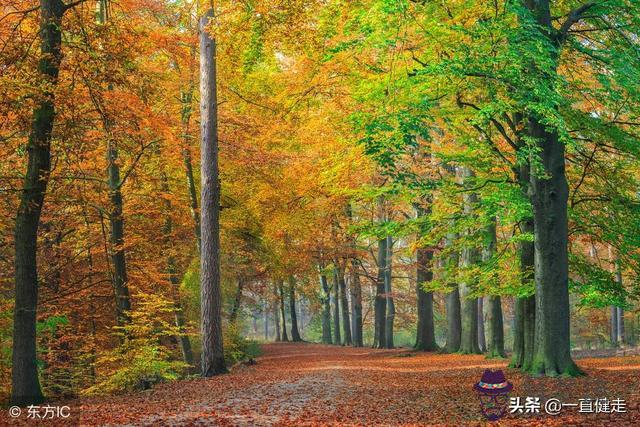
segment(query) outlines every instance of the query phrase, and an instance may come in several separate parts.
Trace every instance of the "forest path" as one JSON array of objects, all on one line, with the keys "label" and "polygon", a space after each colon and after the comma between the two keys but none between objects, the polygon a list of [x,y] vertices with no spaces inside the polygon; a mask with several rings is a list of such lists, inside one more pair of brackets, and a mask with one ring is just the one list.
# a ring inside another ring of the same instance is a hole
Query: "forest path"
[{"label": "forest path", "polygon": [[[282,344],[265,344],[256,365],[238,367],[229,374],[208,379],[201,379],[161,384],[151,391],[121,396],[84,398],[65,403],[70,406],[76,425],[214,425],[255,426],[278,425],[393,425],[404,424],[437,425],[483,424],[476,397],[471,388],[486,367],[505,369],[506,377],[515,385],[511,396],[539,397],[541,402],[556,397],[565,403],[577,403],[580,398],[620,398],[626,400],[629,412],[625,414],[579,414],[576,408],[566,408],[560,416],[545,416],[545,425],[640,425],[640,413],[637,406],[640,399],[640,357],[582,359],[578,362],[590,374],[585,377],[564,379],[532,378],[506,368],[507,362],[503,360],[486,360],[484,356],[446,355],[414,352],[405,349],[379,350],[310,344]],[[541,416],[508,415],[499,425],[539,425]]]}]

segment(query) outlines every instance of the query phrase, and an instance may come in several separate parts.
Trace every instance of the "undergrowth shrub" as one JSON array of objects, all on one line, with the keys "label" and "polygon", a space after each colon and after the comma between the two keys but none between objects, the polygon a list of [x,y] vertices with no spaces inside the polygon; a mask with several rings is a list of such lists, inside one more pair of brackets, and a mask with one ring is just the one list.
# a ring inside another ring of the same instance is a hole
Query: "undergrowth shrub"
[{"label": "undergrowth shrub", "polygon": [[120,343],[116,348],[100,353],[95,361],[96,383],[83,391],[83,394],[104,394],[147,389],[159,382],[178,379],[189,366],[181,361],[175,360],[174,353],[164,343],[173,341],[174,337],[182,333],[173,323],[174,307],[173,303],[157,295],[138,294],[133,298],[137,302],[135,309],[130,312],[130,321],[126,326],[113,328]]}]

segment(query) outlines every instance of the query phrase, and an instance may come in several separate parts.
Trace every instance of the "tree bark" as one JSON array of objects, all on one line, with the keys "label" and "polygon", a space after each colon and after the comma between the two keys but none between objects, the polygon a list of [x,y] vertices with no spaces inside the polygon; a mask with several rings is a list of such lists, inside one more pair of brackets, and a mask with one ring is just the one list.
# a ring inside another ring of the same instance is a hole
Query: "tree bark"
[{"label": "tree bark", "polygon": [[351,281],[350,286],[352,306],[353,306],[352,311],[353,334],[352,338],[354,347],[363,347],[363,329],[362,306],[362,292],[360,278],[358,271],[357,261],[353,258],[351,261]]},{"label": "tree bark", "polygon": [[340,312],[339,303],[340,299],[339,292],[339,273],[337,263],[334,263],[333,276],[333,301],[334,303],[333,308],[334,330],[334,344],[340,345],[342,341],[341,337],[340,324]]},{"label": "tree bark", "polygon": [[194,176],[191,149],[192,142],[191,125],[193,95],[195,91],[194,72],[193,68],[195,65],[195,46],[191,46],[191,58],[189,74],[189,82],[185,90],[181,91],[181,101],[182,105],[181,116],[181,120],[183,127],[183,138],[182,157],[185,170],[185,175],[187,182],[190,210],[194,226],[194,234],[196,238],[198,251],[201,251],[201,227],[198,204],[196,183]]},{"label": "tree bark", "polygon": [[342,315],[342,321],[344,341],[344,345],[352,345],[352,340],[350,319],[349,312],[349,305],[347,297],[347,293],[344,267],[339,267],[339,277],[340,295],[340,299]]},{"label": "tree bark", "polygon": [[275,341],[278,342],[282,341],[280,325],[280,317],[279,298],[277,288],[274,284],[274,293],[273,308],[275,328]]},{"label": "tree bark", "polygon": [[[463,354],[476,354],[480,353],[480,349],[478,345],[478,298],[472,296],[473,289],[473,283],[468,283],[462,282],[459,287],[462,306],[462,328],[460,350]],[[459,266],[464,269],[468,269],[478,262],[479,258],[478,248],[467,245],[463,248]],[[465,193],[463,197],[464,201],[464,212],[465,216],[473,216],[478,202],[478,196],[474,193]],[[468,181],[473,175],[472,171],[467,168],[461,168],[460,171],[463,182]]]},{"label": "tree bark", "polygon": [[[489,309],[489,324],[490,340],[488,348],[488,353],[487,357],[492,358],[498,357],[505,358],[504,343],[504,332],[501,299],[500,295],[492,295],[488,297]],[[495,216],[487,227],[488,242],[483,251],[483,263],[489,263],[495,254],[497,245],[496,224]]]},{"label": "tree bark", "polygon": [[330,290],[328,284],[327,278],[325,274],[320,274],[321,289],[321,298],[320,296],[322,307],[322,340],[323,344],[332,344],[331,321],[330,298]]},{"label": "tree bark", "polygon": [[281,337],[282,341],[287,342],[289,341],[287,332],[286,319],[285,306],[285,302],[284,289],[282,281],[279,281],[278,287],[279,289],[279,296],[281,315],[282,326],[282,330]]},{"label": "tree bark", "polygon": [[[447,353],[452,353],[460,351],[462,326],[461,313],[461,306],[459,288],[456,283],[449,283],[449,287],[453,290],[445,295],[445,306],[447,321],[447,329],[446,342],[443,351]],[[458,254],[453,252],[446,261],[450,268],[458,266]],[[445,240],[445,247],[452,246],[456,236],[452,234],[448,234]]]},{"label": "tree bark", "polygon": [[[32,115],[31,129],[27,146],[28,159],[15,226],[15,301],[13,331],[12,377],[12,404],[21,406],[40,403],[44,400],[38,377],[36,361],[36,318],[38,294],[37,255],[37,238],[41,213],[48,184],[51,166],[51,137],[55,119],[55,96],[52,89],[46,89],[36,98],[36,102]],[[43,80],[48,83],[45,87],[54,88],[58,82],[59,69],[62,56],[61,49],[62,19],[66,8],[61,0],[40,0],[40,29],[39,34],[41,49],[38,70]]]},{"label": "tree bark", "polygon": [[435,338],[435,329],[433,313],[433,293],[425,291],[423,286],[433,280],[433,273],[431,269],[431,265],[433,258],[433,250],[429,248],[418,248],[417,253],[416,292],[417,292],[417,332],[415,349],[425,351],[434,351],[438,349]]},{"label": "tree bark", "polygon": [[387,306],[385,324],[385,340],[386,338],[385,348],[394,349],[394,329],[395,307],[392,292],[392,258],[393,242],[391,236],[387,236],[386,250],[385,275],[384,279],[385,285],[386,302]]},{"label": "tree bark", "polygon": [[302,340],[299,330],[296,309],[295,279],[292,275],[289,280],[289,299],[290,305],[291,327],[291,333],[292,341],[297,342],[301,342]]},{"label": "tree bark", "polygon": [[387,253],[387,238],[383,238],[378,241],[378,273],[376,285],[376,291],[374,309],[374,348],[384,348],[386,343],[385,328],[386,330],[386,309],[385,284],[385,280]]},{"label": "tree bark", "polygon": [[486,352],[487,350],[484,321],[485,321],[484,314],[484,297],[480,296],[477,300],[478,304],[478,321],[477,319],[478,327],[478,345],[481,352]]},{"label": "tree bark", "polygon": [[211,7],[200,19],[200,75],[201,147],[201,240],[201,269],[200,273],[201,283],[202,376],[208,377],[226,372],[223,347],[221,309],[222,305],[220,283],[220,188],[218,164],[216,67],[216,48],[215,41],[207,31],[214,18],[214,11]]},{"label": "tree bark", "polygon": [[612,304],[610,307],[610,340],[612,347],[617,347],[618,343],[618,308]]},{"label": "tree bark", "polygon": [[238,284],[231,309],[229,315],[229,323],[234,324],[237,319],[239,314],[242,301],[242,295],[244,287],[244,280],[242,277],[238,277]]},{"label": "tree bark", "polygon": [[[618,320],[617,327],[617,340],[620,345],[626,344],[625,338],[624,321],[624,309],[621,307],[617,307],[617,322]],[[616,281],[621,289],[624,287],[623,279],[622,277],[622,273],[619,262],[616,262]]]},{"label": "tree bark", "polygon": [[164,204],[165,202],[165,220],[163,228],[165,250],[168,251],[167,260],[167,272],[171,285],[174,308],[174,319],[176,327],[180,330],[180,334],[175,337],[180,347],[184,362],[191,367],[187,370],[191,372],[194,366],[193,353],[189,337],[186,334],[185,328],[186,324],[180,300],[180,292],[179,288],[180,284],[178,277],[176,264],[172,253],[173,223],[171,216],[172,208],[171,200],[167,196],[170,191],[168,178],[163,164],[161,174],[161,185],[162,191],[165,195]]}]

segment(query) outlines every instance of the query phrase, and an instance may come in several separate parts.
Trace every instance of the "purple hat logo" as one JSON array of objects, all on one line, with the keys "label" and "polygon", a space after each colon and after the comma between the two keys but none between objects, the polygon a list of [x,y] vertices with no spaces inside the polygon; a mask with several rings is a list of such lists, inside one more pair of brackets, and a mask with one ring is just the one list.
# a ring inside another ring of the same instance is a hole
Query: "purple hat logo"
[{"label": "purple hat logo", "polygon": [[483,374],[480,381],[472,386],[479,398],[481,409],[483,414],[488,420],[493,421],[497,420],[503,416],[506,412],[509,400],[509,392],[513,389],[513,384],[507,381],[502,370],[493,371],[486,369]]}]

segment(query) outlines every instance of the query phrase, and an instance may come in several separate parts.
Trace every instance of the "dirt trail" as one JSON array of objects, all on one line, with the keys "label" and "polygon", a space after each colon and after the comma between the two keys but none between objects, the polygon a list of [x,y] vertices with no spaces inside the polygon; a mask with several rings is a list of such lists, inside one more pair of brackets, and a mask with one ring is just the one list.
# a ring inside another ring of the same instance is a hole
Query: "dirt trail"
[{"label": "dirt trail", "polygon": [[[78,425],[138,425],[153,426],[176,425],[223,425],[246,426],[289,425],[477,425],[484,424],[472,386],[486,367],[505,369],[506,376],[514,385],[512,396],[539,397],[542,402],[550,398],[557,398],[566,403],[577,403],[580,398],[618,398],[626,400],[628,413],[624,414],[579,414],[576,408],[568,408],[559,416],[536,416],[509,415],[497,425],[592,425],[639,426],[640,422],[638,404],[640,397],[640,357],[600,359],[583,359],[579,362],[589,375],[585,377],[564,379],[532,378],[506,368],[506,361],[487,360],[482,356],[447,355],[418,353],[406,350],[372,350],[310,344],[268,344],[256,365],[240,367],[227,375],[213,378],[163,384],[148,392],[114,397],[87,398],[66,402],[75,416],[67,422]],[[9,417],[6,412],[0,413],[0,424]],[[33,425],[20,418],[21,425]]]}]

